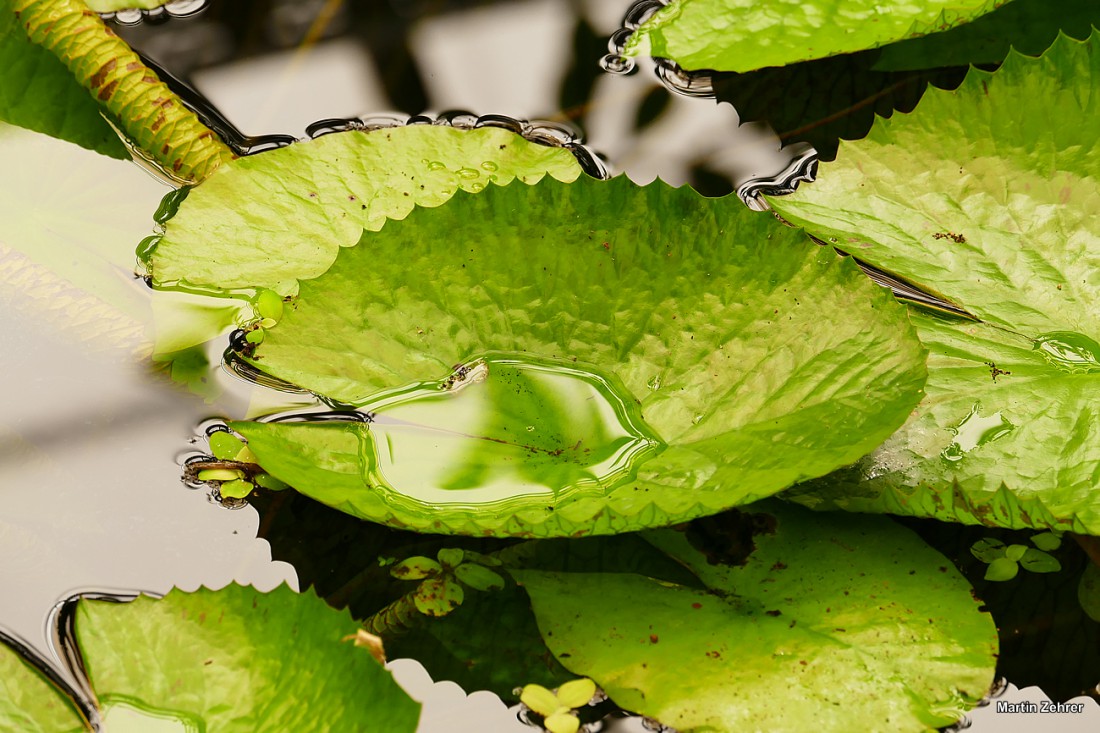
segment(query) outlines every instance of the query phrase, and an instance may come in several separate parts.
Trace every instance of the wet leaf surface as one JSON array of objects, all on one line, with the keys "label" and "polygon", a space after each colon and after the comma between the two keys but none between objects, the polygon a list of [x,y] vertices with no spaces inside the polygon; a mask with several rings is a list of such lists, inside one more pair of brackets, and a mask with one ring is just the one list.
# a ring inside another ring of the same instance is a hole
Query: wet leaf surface
[{"label": "wet leaf surface", "polygon": [[[260,370],[327,396],[372,410],[371,395],[444,378],[454,367],[484,354],[522,355],[525,360],[554,359],[604,377],[618,400],[641,412],[643,427],[668,445],[638,463],[635,476],[569,494],[552,457],[591,443],[597,424],[571,437],[578,407],[543,400],[549,408],[530,413],[509,406],[516,429],[513,459],[544,488],[482,498],[456,484],[421,501],[417,477],[406,488],[387,484],[362,451],[393,451],[392,430],[364,424],[234,423],[268,472],[331,506],[374,521],[434,532],[537,536],[617,532],[685,520],[764,496],[812,475],[855,460],[893,431],[916,402],[923,377],[923,351],[911,338],[902,308],[861,276],[851,262],[740,206],[735,200],[705,200],[689,190],[583,179],[568,185],[547,181],[534,187],[512,186],[457,198],[444,207],[425,209],[345,250],[325,276],[302,283],[299,296],[250,359]],[[486,450],[501,451],[502,433],[478,433],[480,422],[457,415],[437,428],[449,436],[475,430],[459,459],[473,464]],[[436,461],[443,443],[417,452],[421,466]],[[561,451],[532,442],[560,432]],[[822,313],[845,313],[826,329],[819,328]],[[535,448],[546,468],[525,455]],[[409,271],[431,273],[431,277],[408,279]],[[489,387],[496,367],[488,363]],[[485,386],[471,382],[469,394]]]},{"label": "wet leaf surface", "polygon": [[812,507],[891,512],[1010,527],[1058,527],[1088,533],[1100,533],[1100,502],[1094,489],[1100,462],[1100,436],[1093,395],[1100,384],[1100,280],[1100,233],[1094,213],[1100,205],[1100,154],[1094,142],[1100,108],[1091,90],[1100,73],[1100,42],[1095,35],[1085,44],[1063,37],[1039,60],[1013,54],[996,74],[973,70],[957,92],[930,91],[913,114],[879,121],[865,141],[842,145],[837,162],[823,166],[817,183],[771,202],[784,217],[876,266],[899,275],[962,306],[985,322],[952,321],[914,312],[913,321],[931,352],[926,400],[902,430],[856,466],[796,490],[789,496]]},{"label": "wet leaf surface", "polygon": [[0,643],[0,729],[30,733],[74,733],[88,731],[84,720],[70,700],[48,681],[35,669],[26,663],[7,645]]},{"label": "wet leaf surface", "polygon": [[[895,731],[948,724],[970,703],[983,695],[992,680],[997,644],[993,620],[980,611],[967,583],[941,555],[896,524],[883,518],[816,515],[796,507],[770,503],[747,510],[770,515],[743,566],[713,564],[680,532],[665,530],[644,535],[650,542],[696,574],[704,589],[688,587],[635,574],[514,570],[513,574],[531,596],[536,617],[549,647],[570,671],[593,678],[618,704],[683,730],[741,731],[747,727],[777,731],[847,731],[873,719]],[[775,705],[776,699],[799,700],[799,705]]]},{"label": "wet leaf surface", "polygon": [[966,23],[1005,3],[997,0],[971,0],[939,1],[885,6],[872,0],[780,0],[771,4],[766,13],[752,0],[678,0],[643,23],[627,45],[627,54],[670,58],[687,70],[710,69],[741,72],[874,48],[899,40],[937,32]]},{"label": "wet leaf surface", "polygon": [[502,185],[516,179],[532,184],[547,175],[569,182],[581,174],[579,165],[569,150],[538,145],[501,128],[462,130],[433,124],[337,133],[233,161],[191,193],[167,223],[165,235],[146,263],[155,285],[219,293],[240,289],[270,288],[290,293],[296,279],[320,276],[330,267],[340,249],[358,244],[364,230],[377,231],[387,219],[403,219],[416,207],[441,206],[458,190],[477,193],[491,183]]},{"label": "wet leaf surface", "polygon": [[175,590],[160,601],[144,597],[125,604],[81,600],[76,615],[77,636],[93,688],[104,707],[120,704],[173,717],[213,731],[275,731],[315,729],[320,719],[333,729],[387,732],[415,731],[420,705],[411,700],[369,653],[342,639],[354,633],[357,625],[344,613],[336,612],[311,593],[299,595],[283,585],[267,594],[233,584],[217,592],[204,589],[189,594]]}]

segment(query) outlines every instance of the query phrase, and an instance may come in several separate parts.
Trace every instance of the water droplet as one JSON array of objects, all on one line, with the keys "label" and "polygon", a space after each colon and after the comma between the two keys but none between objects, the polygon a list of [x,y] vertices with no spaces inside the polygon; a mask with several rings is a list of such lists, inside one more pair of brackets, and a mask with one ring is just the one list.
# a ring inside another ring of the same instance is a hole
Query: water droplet
[{"label": "water droplet", "polygon": [[655,13],[667,5],[666,0],[638,0],[629,7],[624,15],[623,23],[623,27],[631,30],[636,30]]},{"label": "water droplet", "polygon": [[446,170],[446,165],[439,161],[432,161],[427,164],[428,170],[433,171],[437,171]]},{"label": "water droplet", "polygon": [[117,24],[125,26],[132,26],[141,23],[143,16],[141,9],[123,9],[115,12],[113,19]]},{"label": "water droplet", "polygon": [[165,10],[173,17],[180,18],[188,17],[197,14],[206,8],[210,0],[174,0],[164,6]]},{"label": "water droplet", "polygon": [[617,75],[628,75],[633,73],[636,69],[636,64],[634,59],[615,53],[611,53],[602,57],[599,63],[601,68],[606,72]]},{"label": "water droplet", "polygon": [[965,454],[979,447],[1002,437],[1012,431],[1016,427],[1010,422],[998,411],[987,417],[982,417],[979,412],[981,405],[975,404],[971,411],[956,428],[951,429],[955,436],[952,442],[941,454],[944,459],[950,462],[956,462],[962,459]]},{"label": "water droplet", "polygon": [[435,506],[442,504],[503,503],[539,496],[549,499],[588,493],[602,493],[635,477],[639,465],[666,447],[643,421],[636,402],[619,382],[572,363],[494,353],[465,364],[439,382],[422,383],[376,396],[359,409],[371,415],[369,430],[362,431],[360,454],[365,481],[397,499]]},{"label": "water droplet", "polygon": [[1049,363],[1065,371],[1076,374],[1083,374],[1100,372],[1100,344],[1091,338],[1082,334],[1073,332],[1053,332],[1036,337],[1033,349],[1039,350]]},{"label": "water droplet", "polygon": [[646,383],[648,388],[655,391],[660,389],[661,385],[661,378],[659,374],[655,375]]},{"label": "water droplet", "polygon": [[704,416],[704,415],[700,414],[696,414],[692,419],[692,423],[695,424],[699,424],[702,420]]},{"label": "water droplet", "polygon": [[474,182],[469,185],[469,190],[474,193],[480,192],[485,188],[484,184],[478,182]]},{"label": "water droplet", "polygon": [[465,167],[457,169],[456,173],[459,177],[468,180],[473,180],[480,177],[480,173],[476,169]]},{"label": "water droplet", "polygon": [[658,59],[656,64],[655,73],[664,86],[674,92],[683,96],[698,98],[705,98],[714,97],[715,93],[711,74],[709,70],[693,71],[689,72],[684,70],[677,64],[667,59]]},{"label": "water droplet", "polygon": [[499,165],[492,161],[484,161],[481,165],[482,169],[489,172],[494,172],[499,170]]},{"label": "water droplet", "polygon": [[792,149],[792,161],[782,170],[773,175],[750,178],[742,183],[737,190],[738,197],[753,211],[768,211],[769,207],[763,196],[774,196],[792,194],[801,182],[813,182],[816,178],[819,161],[817,152],[812,146],[804,145],[803,149],[796,154]]}]

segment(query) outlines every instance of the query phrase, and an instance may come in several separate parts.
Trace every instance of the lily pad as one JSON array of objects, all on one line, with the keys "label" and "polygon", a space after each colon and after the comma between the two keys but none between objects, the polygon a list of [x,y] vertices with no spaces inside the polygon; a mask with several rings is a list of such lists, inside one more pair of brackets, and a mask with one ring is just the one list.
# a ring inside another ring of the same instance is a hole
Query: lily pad
[{"label": "lily pad", "polygon": [[[552,181],[458,196],[445,207],[415,211],[405,222],[365,235],[361,246],[345,250],[324,276],[301,283],[300,294],[248,359],[262,371],[341,402],[359,405],[362,423],[234,423],[267,471],[311,497],[362,518],[432,532],[538,536],[612,533],[676,522],[751,501],[855,460],[890,435],[917,402],[924,377],[923,350],[913,338],[903,307],[860,275],[851,262],[731,200],[713,200],[659,183],[640,188],[624,178],[604,182],[586,178],[567,185]],[[822,328],[821,313],[844,313]]]},{"label": "lily pad", "polygon": [[20,26],[13,11],[11,0],[0,0],[0,120],[75,143],[81,146],[118,159],[129,159],[129,154],[116,133],[102,117],[98,105],[58,58],[44,48],[31,42]]},{"label": "lily pad", "polygon": [[109,720],[120,706],[124,715],[140,714],[171,719],[199,730],[238,731],[315,730],[321,721],[331,730],[414,732],[421,709],[371,656],[343,639],[358,627],[346,612],[336,612],[311,593],[299,595],[283,585],[267,594],[233,584],[219,591],[172,592],[160,600],[143,597],[126,604],[81,600],[76,615],[77,638],[92,686]]},{"label": "lily pad", "polygon": [[970,64],[992,64],[1004,61],[1011,47],[1021,54],[1039,56],[1063,33],[1079,40],[1087,40],[1094,26],[1100,25],[1100,6],[1092,0],[1063,0],[1056,4],[1040,0],[1012,0],[994,11],[946,31],[897,42],[884,47],[874,66],[879,71],[898,71]]},{"label": "lily pad", "polygon": [[938,0],[899,6],[867,0],[782,0],[770,4],[765,12],[754,0],[676,0],[644,22],[628,41],[624,52],[629,56],[646,55],[671,59],[687,70],[707,69],[742,72],[879,47],[891,42],[941,31],[969,22],[1003,5],[1007,0]]},{"label": "lily pad", "polygon": [[0,642],[0,729],[30,733],[82,733],[87,730],[84,719],[70,699],[43,676],[40,672],[25,661],[9,646]]},{"label": "lily pad", "polygon": [[337,133],[230,162],[189,194],[167,224],[163,239],[145,259],[154,286],[218,292],[266,288],[291,293],[296,279],[316,277],[328,270],[341,248],[357,245],[364,230],[377,231],[387,219],[404,219],[416,206],[435,207],[447,201],[458,189],[477,193],[490,183],[505,184],[515,179],[532,184],[547,174],[564,182],[576,179],[582,169],[570,151],[533,143],[509,131],[491,127],[463,130],[446,126],[418,125],[405,127]]},{"label": "lily pad", "polygon": [[907,530],[883,518],[816,515],[788,505],[769,503],[747,508],[757,525],[747,548],[731,548],[736,556],[720,561],[696,548],[685,533],[668,530],[646,534],[648,540],[695,573],[706,587],[700,590],[633,574],[512,570],[531,597],[536,618],[548,646],[569,670],[594,679],[617,704],[682,730],[848,731],[873,721],[888,730],[914,730],[951,724],[971,704],[984,695],[994,675],[997,641],[996,626],[971,595],[969,585],[948,561]]},{"label": "lily pad", "polygon": [[1100,532],[1100,504],[1094,480],[1100,469],[1100,428],[1093,399],[1100,382],[1100,228],[1094,213],[1100,206],[1100,148],[1095,146],[1100,110],[1092,91],[1100,76],[1100,41],[1095,34],[1085,43],[1063,37],[1039,60],[1012,53],[996,74],[973,70],[956,93],[930,90],[913,114],[878,121],[865,141],[843,144],[836,162],[822,167],[819,182],[770,203],[787,219],[871,263],[956,303],[983,322],[951,321],[914,313],[914,323],[931,352],[927,397],[902,431],[852,468],[791,492],[790,497],[813,507],[892,512],[1009,527],[1051,527],[1093,534]]}]

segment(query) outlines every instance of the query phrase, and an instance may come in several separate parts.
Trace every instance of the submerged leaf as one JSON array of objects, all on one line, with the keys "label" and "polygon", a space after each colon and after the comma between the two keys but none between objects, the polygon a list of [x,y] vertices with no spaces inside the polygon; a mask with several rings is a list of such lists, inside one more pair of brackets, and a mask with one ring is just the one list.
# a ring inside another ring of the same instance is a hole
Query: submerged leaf
[{"label": "submerged leaf", "polygon": [[420,708],[372,657],[341,641],[357,628],[347,612],[336,612],[311,593],[299,595],[283,585],[267,594],[233,584],[219,591],[172,592],[159,601],[144,597],[125,604],[86,600],[79,602],[76,619],[77,637],[93,688],[105,709],[121,705],[179,721],[198,730],[255,731],[317,730],[319,720],[330,729],[385,733],[413,732],[416,727]]},{"label": "submerged leaf", "polygon": [[[346,250],[324,276],[301,284],[299,296],[249,359],[259,370],[360,408],[371,423],[236,423],[265,470],[314,498],[366,519],[433,532],[542,536],[611,533],[681,521],[759,498],[856,459],[889,435],[915,405],[923,379],[923,354],[898,303],[861,276],[851,262],[729,199],[713,200],[657,183],[642,189],[623,178],[607,182],[585,179],[566,185],[551,181],[460,196],[443,208],[421,210]],[[823,329],[822,314],[839,314]]]},{"label": "submerged leaf", "polygon": [[[979,611],[968,584],[948,562],[907,530],[883,518],[815,515],[798,508],[772,503],[747,509],[765,520],[751,540],[756,546],[741,565],[717,563],[694,547],[683,533],[667,530],[646,534],[650,541],[695,572],[707,588],[700,590],[631,574],[513,570],[530,595],[546,643],[565,666],[596,681],[619,705],[682,730],[848,731],[876,720],[891,731],[948,725],[985,692],[993,677],[998,636],[989,615]],[[799,701],[798,705],[775,705],[779,698]]]},{"label": "submerged leaf", "polygon": [[986,323],[944,319],[914,312],[913,321],[931,352],[926,400],[902,430],[855,467],[793,491],[789,497],[813,507],[892,512],[1009,527],[1048,527],[1100,533],[1100,502],[1095,479],[1100,467],[1100,428],[1094,396],[1100,384],[1100,237],[1100,151],[1095,132],[1100,126],[1100,103],[1093,91],[1100,77],[1100,36],[1083,43],[1063,37],[1040,60],[1012,54],[996,74],[973,70],[956,93],[930,90],[913,114],[878,121],[866,140],[842,145],[837,162],[823,165],[819,182],[771,202],[784,217],[865,260],[962,306]]},{"label": "submerged leaf", "polygon": [[968,22],[1003,5],[1008,0],[937,0],[899,5],[884,4],[875,0],[777,0],[764,12],[754,0],[676,0],[643,23],[627,44],[626,53],[632,56],[645,54],[672,59],[685,69],[709,69],[740,72],[875,48],[891,42],[945,30]]},{"label": "submerged leaf", "polygon": [[165,236],[148,257],[147,266],[155,286],[185,288],[202,292],[262,288],[291,292],[295,279],[315,277],[327,271],[341,248],[357,244],[364,230],[377,231],[387,219],[404,219],[416,206],[439,207],[459,189],[476,193],[491,183],[503,185],[515,179],[532,184],[547,174],[565,182],[580,176],[580,166],[570,151],[533,143],[509,131],[491,127],[463,130],[445,126],[417,126],[337,133],[230,162],[189,195],[166,225]]}]

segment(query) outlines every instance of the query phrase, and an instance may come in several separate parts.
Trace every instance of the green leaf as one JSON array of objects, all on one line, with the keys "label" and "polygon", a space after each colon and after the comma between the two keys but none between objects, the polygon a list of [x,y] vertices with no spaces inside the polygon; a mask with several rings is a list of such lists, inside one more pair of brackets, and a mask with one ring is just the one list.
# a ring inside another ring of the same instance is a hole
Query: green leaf
[{"label": "green leaf", "polygon": [[463,562],[464,556],[463,550],[454,548],[443,548],[438,551],[437,558],[443,566],[453,569],[458,566]]},{"label": "green leaf", "polygon": [[985,563],[990,563],[995,560],[1004,557],[1006,553],[1006,547],[1004,543],[999,540],[991,538],[984,538],[972,544],[970,551],[973,556]]},{"label": "green leaf", "polygon": [[405,580],[416,580],[435,576],[442,572],[441,566],[436,561],[426,557],[412,557],[395,564],[391,569],[391,575],[397,578]]},{"label": "green leaf", "polygon": [[0,120],[72,142],[89,149],[119,159],[129,160],[130,156],[117,134],[101,116],[96,102],[52,53],[30,41],[19,25],[10,0],[0,0]]},{"label": "green leaf", "polygon": [[970,22],[948,30],[890,44],[883,48],[874,68],[883,71],[901,71],[958,65],[999,63],[1008,55],[1010,47],[1019,53],[1031,56],[1041,55],[1061,33],[1080,40],[1088,39],[1093,26],[1100,26],[1100,6],[1092,0],[1062,0],[1056,4],[1041,0],[1012,0],[1001,7]]},{"label": "green leaf", "polygon": [[990,581],[1007,581],[1013,579],[1018,573],[1019,566],[1016,561],[1006,557],[993,560],[989,565],[985,573],[984,578]]},{"label": "green leaf", "polygon": [[1013,544],[1005,548],[1004,557],[1013,561],[1017,561],[1020,560],[1028,549],[1025,545]]},{"label": "green leaf", "polygon": [[557,698],[563,706],[574,709],[587,705],[596,692],[596,685],[592,680],[585,678],[568,681],[560,686],[557,692]]},{"label": "green leaf", "polygon": [[931,353],[925,401],[901,431],[853,469],[800,489],[791,497],[814,507],[893,512],[1010,527],[1046,527],[1100,533],[1100,500],[1093,488],[1100,465],[1100,428],[1093,397],[1100,382],[1100,258],[1100,227],[1094,213],[1100,205],[1100,152],[1089,133],[1100,124],[1100,107],[1091,91],[1100,78],[1100,42],[1095,35],[1085,44],[1062,37],[1041,60],[1012,55],[995,75],[973,69],[957,93],[930,90],[913,114],[880,120],[864,141],[843,145],[837,162],[823,166],[819,182],[771,202],[785,218],[867,261],[957,303],[986,323],[951,321],[913,312],[913,321]]},{"label": "green leaf", "polygon": [[1037,573],[1046,573],[1057,572],[1061,570],[1061,563],[1054,557],[1045,552],[1031,548],[1025,548],[1025,552],[1021,557],[1019,561],[1020,565],[1026,570]]},{"label": "green leaf", "polygon": [[464,598],[464,592],[460,584],[446,578],[431,578],[422,582],[415,593],[414,600],[417,609],[423,614],[436,617],[447,615],[462,603]]},{"label": "green leaf", "polygon": [[231,151],[144,63],[140,57],[80,0],[6,0],[17,14],[18,22],[30,40],[48,51],[63,63],[72,75],[141,153],[141,157],[154,163],[163,174],[181,182],[201,181],[220,164],[231,157]]},{"label": "green leaf", "polygon": [[242,499],[248,496],[254,490],[254,485],[249,481],[238,479],[224,482],[218,486],[219,493],[223,498],[236,499]]},{"label": "green leaf", "polygon": [[1068,0],[1056,4],[1041,0],[1014,0],[992,12],[951,30],[889,44],[881,48],[741,73],[723,72],[709,74],[717,100],[732,103],[742,121],[765,120],[784,144],[797,141],[811,144],[823,160],[834,160],[839,139],[853,140],[865,136],[876,117],[912,111],[930,83],[942,89],[958,88],[970,64],[994,64],[1003,61],[1011,47],[1026,55],[1040,55],[1055,39],[1060,31],[1080,40],[1088,37],[1093,25],[1100,25],[1100,6],[1092,0]]},{"label": "green leaf", "polygon": [[899,6],[867,0],[782,0],[763,12],[754,0],[677,0],[645,21],[629,40],[625,52],[629,56],[646,55],[671,59],[687,70],[708,69],[741,72],[874,48],[895,41],[945,30],[968,22],[1003,5],[1005,0],[936,0]]},{"label": "green leaf", "polygon": [[499,574],[480,565],[466,563],[455,567],[455,577],[463,584],[473,589],[482,591],[499,589],[504,587],[504,580]]},{"label": "green leaf", "polygon": [[548,716],[544,722],[545,728],[550,733],[576,733],[579,729],[579,718],[571,712],[565,711],[559,711]]},{"label": "green leaf", "polygon": [[0,730],[30,733],[83,733],[87,730],[84,720],[71,701],[33,667],[22,659],[10,646],[0,643]]},{"label": "green leaf", "polygon": [[416,206],[438,207],[458,191],[478,192],[491,183],[503,185],[515,179],[532,184],[547,174],[565,182],[580,176],[580,165],[567,149],[546,147],[499,128],[463,130],[442,126],[418,126],[338,133],[230,162],[190,194],[166,225],[165,236],[146,261],[155,286],[190,288],[201,292],[267,288],[286,293],[293,289],[293,280],[319,276],[329,268],[341,248],[358,244],[364,229],[377,232],[388,219],[404,219]]},{"label": "green leaf", "polygon": [[216,458],[222,461],[233,461],[241,450],[243,445],[239,438],[228,432],[223,430],[219,430],[211,433],[208,437],[208,444],[212,455]]},{"label": "green leaf", "polygon": [[153,9],[168,4],[172,0],[85,0],[88,7],[98,13],[107,13],[130,9]]},{"label": "green leaf", "polygon": [[1050,532],[1044,532],[1031,537],[1031,542],[1040,550],[1050,552],[1058,549],[1061,544],[1061,540],[1060,536]]},{"label": "green leaf", "polygon": [[[458,197],[445,207],[415,211],[405,222],[364,236],[364,246],[346,249],[325,276],[301,284],[300,295],[251,358],[257,369],[380,416],[373,424],[234,423],[268,472],[314,498],[363,518],[433,532],[541,536],[611,533],[681,521],[766,496],[800,480],[855,460],[890,434],[914,406],[923,378],[923,351],[913,339],[902,307],[859,274],[853,263],[729,199],[715,200],[658,183],[642,188],[623,178],[605,182],[585,178],[569,185],[547,180],[535,187],[513,186]],[[822,329],[821,313],[845,313]]]},{"label": "green leaf", "polygon": [[524,686],[520,696],[521,701],[530,709],[544,716],[552,715],[561,708],[561,703],[553,692],[538,684],[529,684]]},{"label": "green leaf", "polygon": [[298,595],[284,585],[266,594],[233,584],[217,592],[204,589],[188,594],[175,590],[159,601],[144,597],[127,604],[81,600],[76,615],[77,637],[93,688],[104,707],[123,705],[168,716],[201,730],[262,731],[315,730],[319,721],[334,730],[411,732],[416,728],[420,705],[411,700],[375,660],[342,639],[357,629],[347,612],[336,612],[312,594]]},{"label": "green leaf", "polygon": [[[695,572],[707,587],[699,590],[631,574],[579,573],[513,570],[530,595],[537,619],[548,646],[568,668],[593,679],[620,705],[682,730],[849,730],[873,719],[895,731],[947,725],[985,692],[995,672],[996,630],[988,614],[980,612],[967,583],[944,558],[903,528],[883,518],[815,515],[795,507],[770,503],[747,510],[762,514],[761,531],[750,538],[756,547],[741,565],[714,563],[678,532],[667,530],[647,534],[648,539]],[[798,699],[800,705],[775,705],[776,699]]]}]

